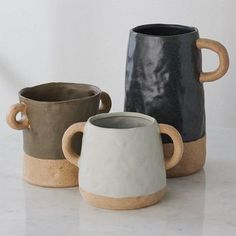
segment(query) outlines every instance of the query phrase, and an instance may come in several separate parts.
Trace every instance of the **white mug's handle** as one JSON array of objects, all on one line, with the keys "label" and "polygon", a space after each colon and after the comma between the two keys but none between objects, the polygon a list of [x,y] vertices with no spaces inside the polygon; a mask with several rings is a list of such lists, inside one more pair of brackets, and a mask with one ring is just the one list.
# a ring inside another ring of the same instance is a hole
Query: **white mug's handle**
[{"label": "white mug's handle", "polygon": [[71,163],[76,166],[79,167],[79,160],[80,156],[76,153],[73,151],[71,143],[72,143],[72,138],[76,132],[77,134],[78,132],[83,133],[86,122],[80,122],[72,125],[66,130],[63,136],[62,143],[62,149],[66,159]]},{"label": "white mug's handle", "polygon": [[161,133],[166,134],[172,139],[174,147],[174,151],[172,157],[166,160],[165,159],[165,164],[166,170],[170,169],[177,165],[182,158],[184,147],[182,138],[179,132],[172,126],[165,124],[159,124],[160,130]]}]

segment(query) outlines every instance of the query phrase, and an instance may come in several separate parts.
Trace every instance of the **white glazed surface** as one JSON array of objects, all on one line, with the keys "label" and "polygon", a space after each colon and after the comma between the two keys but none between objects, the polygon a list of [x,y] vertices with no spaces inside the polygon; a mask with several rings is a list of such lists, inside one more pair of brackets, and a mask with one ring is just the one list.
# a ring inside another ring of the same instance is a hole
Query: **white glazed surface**
[{"label": "white glazed surface", "polygon": [[166,186],[166,175],[161,141],[156,122],[150,126],[127,129],[107,129],[94,126],[87,122],[85,129],[82,143],[82,147],[80,163],[80,173],[79,184],[82,189],[88,192],[99,195],[118,198],[126,197],[145,196],[159,191]]}]

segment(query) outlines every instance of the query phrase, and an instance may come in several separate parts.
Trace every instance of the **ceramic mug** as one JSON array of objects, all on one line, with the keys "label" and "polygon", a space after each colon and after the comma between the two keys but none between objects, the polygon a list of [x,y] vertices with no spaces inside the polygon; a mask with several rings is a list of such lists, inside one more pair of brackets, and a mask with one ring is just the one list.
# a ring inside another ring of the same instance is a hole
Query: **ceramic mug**
[{"label": "ceramic mug", "polygon": [[[79,185],[82,196],[91,204],[97,207],[111,209],[132,209],[144,207],[157,203],[163,197],[166,186],[166,170],[174,167],[181,159],[183,151],[183,145],[181,136],[174,127],[164,124],[158,124],[154,118],[140,113],[121,112],[119,113],[101,114],[90,117],[86,123],[75,123],[67,129],[63,137],[62,143],[62,147],[64,154],[68,161],[80,168],[79,175]],[[160,133],[164,133],[170,136],[174,144],[174,150],[171,158],[164,161]],[[72,136],[78,132],[83,133],[81,155],[76,154],[71,145]]]},{"label": "ceramic mug", "polygon": [[[102,91],[96,86],[86,84],[66,83],[50,83],[22,89],[19,93],[19,98],[20,102],[12,106],[7,117],[7,121],[10,127],[19,130],[23,130],[24,152],[23,177],[28,182],[37,185],[49,187],[69,187],[78,185],[78,168],[68,162],[64,156],[61,147],[61,139],[66,129],[72,124],[76,122],[85,121],[90,117],[98,113],[109,112],[111,105],[111,100],[108,94]],[[76,142],[75,150],[80,153],[81,136],[77,135],[72,142]],[[22,115],[22,119],[18,121],[15,116],[20,112]],[[102,103],[100,110],[99,105],[100,99]]]},{"label": "ceramic mug", "polygon": [[[199,37],[198,28],[180,25],[160,24],[152,24],[135,27],[130,32],[127,57],[126,72],[126,84],[125,111],[145,113],[156,118],[158,122],[165,123],[174,126],[180,133],[184,142],[184,151],[183,158],[177,166],[167,172],[169,177],[183,176],[191,174],[202,168],[205,162],[206,150],[205,114],[204,99],[204,92],[203,83],[213,81],[219,79],[227,72],[229,64],[229,60],[227,51],[223,45],[216,41]],[[219,66],[215,71],[209,72],[202,72],[202,66],[201,49],[209,49],[217,53],[219,57]],[[163,137],[165,155],[168,159],[173,147],[171,140],[167,137]]]}]

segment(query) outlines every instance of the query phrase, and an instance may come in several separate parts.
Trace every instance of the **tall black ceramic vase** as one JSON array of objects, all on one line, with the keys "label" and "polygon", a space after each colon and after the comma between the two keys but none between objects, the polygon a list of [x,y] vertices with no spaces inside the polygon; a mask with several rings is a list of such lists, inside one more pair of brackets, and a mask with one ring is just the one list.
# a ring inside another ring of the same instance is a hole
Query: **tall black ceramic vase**
[{"label": "tall black ceramic vase", "polygon": [[[153,24],[147,25],[139,26],[131,30],[129,40],[126,69],[126,84],[125,111],[141,112],[155,117],[157,121],[173,125],[181,133],[184,143],[184,154],[181,162],[167,173],[169,177],[182,176],[191,174],[202,168],[205,162],[206,150],[204,95],[203,82],[213,81],[222,77],[227,71],[229,64],[228,54],[224,46],[217,42],[209,39],[200,39],[197,28],[177,25]],[[220,63],[217,70],[210,72],[202,72],[201,48],[207,48],[213,50],[218,54]],[[173,145],[167,137],[163,137],[165,158],[169,157],[173,149]]]}]

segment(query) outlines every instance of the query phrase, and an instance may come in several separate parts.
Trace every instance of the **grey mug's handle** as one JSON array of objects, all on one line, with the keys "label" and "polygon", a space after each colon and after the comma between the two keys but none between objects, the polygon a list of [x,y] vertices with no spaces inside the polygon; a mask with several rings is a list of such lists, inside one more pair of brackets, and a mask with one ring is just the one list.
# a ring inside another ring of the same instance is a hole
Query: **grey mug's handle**
[{"label": "grey mug's handle", "polygon": [[[30,123],[28,118],[27,116],[26,109],[27,111],[27,106],[25,103],[21,102],[16,104],[15,104],[11,106],[7,115],[6,122],[7,120],[8,125],[12,128],[17,130],[21,130],[29,128]],[[16,118],[16,117],[18,113],[22,113],[22,117],[21,120],[18,121]]]}]

